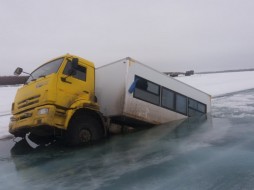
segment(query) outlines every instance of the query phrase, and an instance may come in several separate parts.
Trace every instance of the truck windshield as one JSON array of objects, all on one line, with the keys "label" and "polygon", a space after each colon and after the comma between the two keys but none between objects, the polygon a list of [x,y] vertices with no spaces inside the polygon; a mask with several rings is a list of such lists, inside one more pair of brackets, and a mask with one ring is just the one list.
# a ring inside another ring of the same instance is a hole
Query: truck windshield
[{"label": "truck windshield", "polygon": [[33,72],[32,72],[30,77],[28,79],[26,83],[30,83],[29,82],[37,79],[41,77],[44,77],[53,73],[56,73],[58,70],[60,66],[63,61],[64,58],[59,58],[61,59],[57,59],[53,61],[47,63],[43,65],[37,69]]}]

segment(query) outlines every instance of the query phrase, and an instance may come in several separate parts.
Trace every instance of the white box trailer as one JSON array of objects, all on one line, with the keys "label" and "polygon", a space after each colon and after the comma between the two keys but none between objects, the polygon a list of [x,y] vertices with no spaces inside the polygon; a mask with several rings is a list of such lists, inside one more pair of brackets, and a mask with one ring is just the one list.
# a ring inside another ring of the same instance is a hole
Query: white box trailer
[{"label": "white box trailer", "polygon": [[136,126],[152,124],[152,125],[164,123],[189,117],[203,115],[210,112],[211,108],[211,96],[197,89],[153,69],[129,57],[103,66],[96,69],[96,79],[95,92],[100,106],[100,110],[104,116],[110,117],[112,122],[115,123]]}]

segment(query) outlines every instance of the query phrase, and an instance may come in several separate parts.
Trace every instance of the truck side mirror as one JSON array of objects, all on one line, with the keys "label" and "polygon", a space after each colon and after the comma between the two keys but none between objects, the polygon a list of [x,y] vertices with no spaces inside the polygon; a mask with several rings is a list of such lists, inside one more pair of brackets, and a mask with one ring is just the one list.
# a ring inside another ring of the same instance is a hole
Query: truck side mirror
[{"label": "truck side mirror", "polygon": [[23,69],[19,67],[15,69],[17,70],[14,71],[14,75],[17,76],[19,76],[23,71]]}]

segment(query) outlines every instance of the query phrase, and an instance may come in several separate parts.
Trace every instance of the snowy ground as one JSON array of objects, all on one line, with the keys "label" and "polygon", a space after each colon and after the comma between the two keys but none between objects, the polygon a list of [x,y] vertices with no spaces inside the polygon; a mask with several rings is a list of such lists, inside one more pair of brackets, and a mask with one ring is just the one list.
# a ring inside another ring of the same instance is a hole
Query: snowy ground
[{"label": "snowy ground", "polygon": [[6,87],[4,86],[0,86],[0,139],[4,138],[10,135],[8,131],[8,126],[11,115],[11,106],[15,96],[16,92],[19,87],[17,86],[10,86]]},{"label": "snowy ground", "polygon": [[[224,73],[210,74],[196,75],[185,77],[177,77],[176,79],[188,84],[207,93],[212,95],[212,97],[217,97],[217,98],[212,100],[213,112],[215,109],[215,116],[217,117],[221,116],[219,110],[222,109],[238,108],[238,112],[231,115],[232,116],[241,116],[241,110],[249,110],[251,116],[254,108],[247,105],[253,105],[253,96],[249,94],[244,94],[239,97],[239,95],[234,95],[229,98],[225,97],[218,97],[230,93],[251,89],[254,89],[254,71],[249,72],[242,72]],[[6,87],[0,86],[0,139],[4,138],[10,135],[8,132],[8,127],[9,119],[11,115],[11,105],[14,99],[16,91],[19,87],[17,86],[13,87],[13,86]]]},{"label": "snowy ground", "polygon": [[199,74],[186,77],[177,77],[176,79],[195,87],[207,93],[212,95],[212,97],[215,97],[224,95],[228,93],[231,93],[245,90],[254,88],[254,71],[247,71],[245,72],[235,72],[227,73],[205,74]]}]

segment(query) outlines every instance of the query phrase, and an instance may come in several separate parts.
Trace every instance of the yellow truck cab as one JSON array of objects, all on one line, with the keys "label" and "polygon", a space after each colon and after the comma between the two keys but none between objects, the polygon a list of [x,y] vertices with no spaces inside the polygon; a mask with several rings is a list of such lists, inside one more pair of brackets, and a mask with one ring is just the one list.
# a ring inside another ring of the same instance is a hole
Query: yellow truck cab
[{"label": "yellow truck cab", "polygon": [[[104,120],[99,110],[95,94],[95,68],[93,63],[89,61],[79,57],[67,54],[52,60],[44,64],[31,73],[27,81],[22,87],[18,89],[14,102],[12,105],[12,115],[8,131],[16,137],[23,137],[28,133],[40,136],[61,136],[65,135],[69,143],[75,145],[81,144],[100,139],[107,134],[107,131]],[[24,69],[17,68],[14,74],[18,75],[22,73]]]}]

